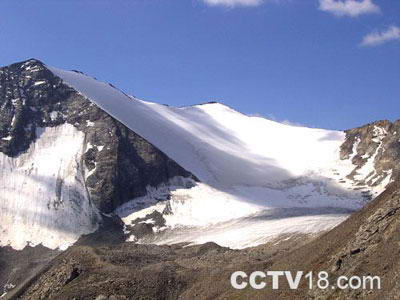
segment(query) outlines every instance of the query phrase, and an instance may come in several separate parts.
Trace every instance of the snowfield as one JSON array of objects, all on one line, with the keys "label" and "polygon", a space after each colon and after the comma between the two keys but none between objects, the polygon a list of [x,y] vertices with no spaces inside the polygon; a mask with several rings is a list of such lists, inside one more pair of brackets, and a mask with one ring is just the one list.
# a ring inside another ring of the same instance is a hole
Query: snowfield
[{"label": "snowfield", "polygon": [[[163,212],[168,205],[169,213],[164,215],[166,226],[156,230],[160,231],[158,242],[174,242],[178,241],[199,242],[214,241],[224,245],[238,248],[261,243],[286,232],[316,232],[330,228],[343,220],[351,210],[360,209],[366,201],[362,194],[367,192],[376,195],[384,189],[384,184],[371,189],[355,189],[355,183],[345,177],[356,168],[349,160],[339,160],[340,147],[345,139],[345,132],[292,126],[257,117],[247,116],[219,103],[213,103],[179,108],[143,101],[127,95],[109,85],[77,72],[49,68],[54,74],[136,133],[140,135],[197,177],[201,182],[190,189],[169,188],[170,200],[156,203],[157,193],[165,194],[166,187],[154,187],[149,195],[139,199],[143,206],[136,206],[138,198],[116,210],[126,224],[155,210]],[[293,210],[303,209],[301,216],[282,215],[280,209]],[[366,176],[374,169],[371,163],[362,172],[359,176]],[[321,209],[319,214],[315,214],[315,208]],[[337,209],[345,209],[340,214]]]}]

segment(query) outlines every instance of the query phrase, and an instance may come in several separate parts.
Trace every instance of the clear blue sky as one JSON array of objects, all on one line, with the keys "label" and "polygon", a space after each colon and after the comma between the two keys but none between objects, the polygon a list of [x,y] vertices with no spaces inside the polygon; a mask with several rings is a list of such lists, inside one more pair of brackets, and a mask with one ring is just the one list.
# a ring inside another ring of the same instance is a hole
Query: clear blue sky
[{"label": "clear blue sky", "polygon": [[[146,100],[178,106],[187,105],[208,101],[220,101],[246,114],[258,114],[281,121],[286,120],[314,127],[346,129],[380,119],[400,119],[400,43],[397,30],[400,26],[400,1],[388,0],[362,0],[369,2],[354,8],[336,4],[332,0],[115,0],[0,0],[0,66],[31,58],[37,58],[50,65],[66,69],[77,69],[102,80],[110,82],[126,92]],[[211,5],[205,1],[226,2]],[[369,41],[361,42],[370,33]],[[329,6],[323,9],[321,1]],[[356,2],[361,0],[345,0]]]}]

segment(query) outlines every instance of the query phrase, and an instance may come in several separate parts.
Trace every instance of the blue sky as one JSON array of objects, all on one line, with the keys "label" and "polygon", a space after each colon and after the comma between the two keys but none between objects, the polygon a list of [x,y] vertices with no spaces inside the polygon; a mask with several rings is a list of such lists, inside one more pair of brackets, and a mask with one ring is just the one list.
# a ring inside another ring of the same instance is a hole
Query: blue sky
[{"label": "blue sky", "polygon": [[380,119],[400,119],[400,1],[390,0],[259,0],[21,0],[1,0],[0,5],[0,66],[34,57],[50,65],[66,69],[77,69],[115,85],[121,89],[142,99],[179,106],[209,101],[220,101],[246,114],[257,114],[281,121],[287,120],[309,126],[336,129],[347,129]]}]

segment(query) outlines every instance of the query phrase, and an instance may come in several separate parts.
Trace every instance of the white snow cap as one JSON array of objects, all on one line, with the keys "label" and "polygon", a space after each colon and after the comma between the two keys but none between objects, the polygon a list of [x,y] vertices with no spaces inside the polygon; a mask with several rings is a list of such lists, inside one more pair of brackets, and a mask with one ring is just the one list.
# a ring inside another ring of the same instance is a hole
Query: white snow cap
[{"label": "white snow cap", "polygon": [[85,75],[51,68],[53,72],[112,116],[153,144],[183,167],[190,171],[202,181],[211,185],[229,187],[238,185],[253,186],[270,186],[292,178],[302,176],[335,166],[338,156],[338,150],[345,137],[344,132],[290,126],[262,118],[246,116],[220,103],[215,103],[179,108],[172,107],[144,101],[129,97],[105,83],[97,81]]}]

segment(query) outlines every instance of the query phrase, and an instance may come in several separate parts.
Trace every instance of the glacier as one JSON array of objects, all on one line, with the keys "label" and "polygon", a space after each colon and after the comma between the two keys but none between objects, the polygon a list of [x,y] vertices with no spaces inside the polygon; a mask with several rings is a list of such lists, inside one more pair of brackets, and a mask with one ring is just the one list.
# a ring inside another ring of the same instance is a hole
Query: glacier
[{"label": "glacier", "polygon": [[[157,230],[157,238],[151,241],[159,243],[216,241],[222,245],[238,248],[257,245],[282,234],[295,232],[312,233],[331,228],[344,220],[350,212],[359,209],[366,203],[364,192],[376,195],[382,191],[389,180],[375,187],[357,188],[356,183],[347,177],[355,168],[350,159],[340,160],[340,148],[346,137],[344,132],[288,125],[262,118],[245,115],[219,103],[212,103],[183,107],[174,107],[141,100],[125,94],[112,86],[81,73],[49,67],[52,72],[66,83],[130,129],[151,143],[184,168],[196,176],[201,181],[189,189],[171,189],[169,200],[158,202],[154,200],[157,190],[140,200],[149,206],[133,209],[134,205],[124,205],[115,211],[127,225],[137,218],[145,216],[153,211],[164,212],[167,206],[170,212],[164,215],[166,226]],[[296,216],[287,215],[288,210],[302,212]],[[370,173],[363,170],[362,177]],[[132,199],[133,204],[138,199]]]},{"label": "glacier", "polygon": [[0,152],[0,209],[0,246],[10,246],[18,250],[23,249],[26,245],[35,246],[39,244],[49,248],[63,250],[72,245],[81,235],[91,233],[97,229],[100,218],[98,211],[90,202],[84,183],[83,176],[84,172],[81,160],[81,155],[85,149],[84,134],[68,123],[57,127],[37,128],[37,140],[31,144],[28,150],[15,158],[9,157]]}]

